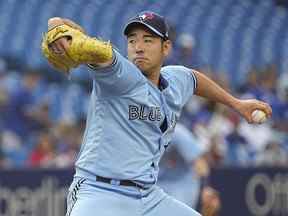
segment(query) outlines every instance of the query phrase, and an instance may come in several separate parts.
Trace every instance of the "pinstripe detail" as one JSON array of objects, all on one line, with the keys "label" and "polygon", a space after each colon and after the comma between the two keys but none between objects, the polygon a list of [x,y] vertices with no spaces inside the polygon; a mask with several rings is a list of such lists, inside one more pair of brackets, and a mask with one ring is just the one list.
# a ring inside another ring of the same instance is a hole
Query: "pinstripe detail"
[{"label": "pinstripe detail", "polygon": [[87,180],[82,178],[75,184],[75,185],[72,191],[70,192],[69,192],[68,196],[67,205],[67,209],[66,216],[70,216],[71,213],[73,208],[76,203],[77,199],[77,193],[80,189],[81,184],[85,182]]},{"label": "pinstripe detail", "polygon": [[193,78],[194,90],[195,91],[197,87],[197,79],[195,75],[193,70],[192,69],[192,73],[191,73]]}]

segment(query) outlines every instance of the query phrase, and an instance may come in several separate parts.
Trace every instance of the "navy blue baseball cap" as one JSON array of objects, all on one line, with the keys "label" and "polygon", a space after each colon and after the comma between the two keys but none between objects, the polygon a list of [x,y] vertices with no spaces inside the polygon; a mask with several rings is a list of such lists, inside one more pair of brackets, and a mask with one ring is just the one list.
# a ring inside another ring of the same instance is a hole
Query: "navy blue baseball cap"
[{"label": "navy blue baseball cap", "polygon": [[144,11],[134,17],[128,21],[128,22],[125,26],[124,31],[124,35],[126,35],[127,36],[132,27],[134,27],[140,24],[145,26],[149,29],[154,33],[160,37],[164,40],[168,40],[169,38],[168,31],[169,33],[169,27],[166,21],[163,16],[161,16],[158,14],[154,12],[148,11]]}]

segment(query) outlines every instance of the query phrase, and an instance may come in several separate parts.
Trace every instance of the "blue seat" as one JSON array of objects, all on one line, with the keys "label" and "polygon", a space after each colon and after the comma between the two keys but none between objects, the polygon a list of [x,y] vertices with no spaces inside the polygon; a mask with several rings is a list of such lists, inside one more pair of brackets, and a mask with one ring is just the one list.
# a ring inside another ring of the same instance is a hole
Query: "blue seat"
[{"label": "blue seat", "polygon": [[234,77],[242,76],[246,69],[254,65],[264,65],[268,60],[275,61],[284,69],[283,62],[287,56],[283,42],[287,36],[284,30],[288,19],[287,10],[275,6],[270,0],[253,1],[239,1],[227,0],[223,1],[207,0],[191,0],[175,1],[171,0],[161,1],[135,1],[125,0],[121,1],[91,0],[81,0],[61,1],[57,0],[45,1],[30,0],[22,1],[10,0],[7,4],[0,0],[0,25],[5,31],[0,31],[0,54],[18,56],[32,66],[47,66],[47,61],[42,56],[40,46],[42,33],[47,30],[47,20],[54,16],[61,16],[69,18],[82,25],[90,35],[96,36],[111,41],[121,52],[126,53],[125,38],[121,36],[124,25],[128,18],[143,10],[152,10],[165,16],[175,26],[178,33],[185,32],[191,33],[195,38],[197,45],[195,52],[202,56],[214,70],[225,70]]}]

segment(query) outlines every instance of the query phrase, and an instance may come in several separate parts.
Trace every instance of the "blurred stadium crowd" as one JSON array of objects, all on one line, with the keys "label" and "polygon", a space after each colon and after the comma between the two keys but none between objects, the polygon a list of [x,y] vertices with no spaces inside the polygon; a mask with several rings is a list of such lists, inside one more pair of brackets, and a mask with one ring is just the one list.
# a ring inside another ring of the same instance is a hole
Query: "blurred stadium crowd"
[{"label": "blurred stadium crowd", "polygon": [[[203,21],[205,16],[196,11],[184,20],[181,16],[173,18],[171,10],[168,16],[174,23],[171,33],[174,44],[174,49],[166,64],[180,64],[197,69],[207,74],[223,87],[232,91],[234,95],[243,98],[257,98],[270,103],[273,109],[273,118],[263,125],[249,125],[230,109],[194,96],[186,106],[179,121],[183,123],[195,136],[200,145],[204,146],[207,156],[212,167],[225,166],[243,167],[248,166],[288,166],[288,74],[285,62],[278,59],[273,61],[277,54],[277,50],[271,50],[281,43],[274,34],[274,47],[264,37],[262,46],[268,46],[268,50],[264,50],[268,59],[256,57],[249,35],[257,40],[254,33],[261,30],[261,25],[257,21],[270,10],[273,0],[263,0],[259,7],[260,13],[249,0],[241,1],[234,5],[229,0],[220,7],[213,1],[204,1],[194,1],[194,5],[190,1],[178,1],[179,10],[185,8],[185,2],[187,7],[191,9],[196,5],[200,11],[207,5],[211,13],[221,12],[220,8],[233,7],[236,15],[245,15],[246,8],[252,8],[251,22],[255,24],[250,26],[243,37],[243,48],[248,47],[250,51],[238,54],[232,50],[228,50],[231,39],[239,31],[243,31],[244,27],[235,19],[230,28],[236,31],[230,32],[229,22],[223,36],[228,48],[214,47],[210,44],[221,44],[221,37],[218,42],[195,33],[181,27],[178,21],[182,19],[184,23],[192,22],[187,27],[195,30],[196,26],[202,26],[192,20],[199,15]],[[60,75],[50,68],[40,55],[29,55],[36,57],[26,61],[29,54],[24,46],[20,48],[24,58],[19,60],[19,56],[10,53],[14,50],[6,44],[1,48],[0,76],[0,168],[21,168],[25,167],[42,168],[55,167],[59,168],[72,167],[85,129],[86,110],[91,88],[87,68],[83,67],[68,78]],[[280,28],[288,16],[285,8],[273,5],[273,11],[277,13],[268,13],[271,19],[266,20],[266,24],[271,22],[270,29],[281,33],[278,39],[285,35]],[[147,4],[142,1],[128,1],[131,7],[128,15],[144,9],[155,9],[156,12],[160,12],[169,6],[169,1]],[[46,22],[49,17],[56,15],[70,17],[67,13],[49,14],[49,9],[40,19],[38,30],[46,26]],[[212,18],[207,15],[206,24],[200,28],[202,33],[213,27],[219,16]],[[68,6],[75,9],[70,12],[75,15],[75,20],[81,24],[82,15],[79,15],[74,7]],[[108,34],[107,38],[112,40],[123,52],[124,41],[114,41]],[[239,64],[236,71],[236,66],[222,67],[232,56],[231,62]],[[121,30],[117,26],[117,38],[122,37]],[[217,62],[211,60],[219,58],[225,54],[223,61]],[[37,1],[28,0],[35,3],[31,5],[39,10]],[[15,2],[11,0],[5,7],[12,7]],[[41,37],[40,32],[36,41],[39,47]],[[106,5],[105,1],[96,1],[101,5]],[[121,1],[115,1],[114,6],[120,4]],[[3,12],[1,22],[5,24]],[[84,27],[89,29],[88,24],[84,22]],[[209,45],[214,53],[208,52]],[[4,38],[5,34],[1,32],[0,37]],[[108,33],[109,28],[103,27]],[[244,65],[237,63],[242,60]],[[0,3],[0,10],[4,8]],[[247,63],[246,58],[251,58]],[[86,21],[92,18],[86,17]],[[258,24],[259,29],[255,29]]]}]

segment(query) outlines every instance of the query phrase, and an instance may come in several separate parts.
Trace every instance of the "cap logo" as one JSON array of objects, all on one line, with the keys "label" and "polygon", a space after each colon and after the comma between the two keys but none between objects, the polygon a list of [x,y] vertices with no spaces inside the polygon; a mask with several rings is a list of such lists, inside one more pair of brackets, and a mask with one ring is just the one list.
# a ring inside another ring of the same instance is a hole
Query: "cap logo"
[{"label": "cap logo", "polygon": [[138,17],[142,20],[150,20],[154,18],[154,14],[152,13],[145,13],[143,14]]}]

